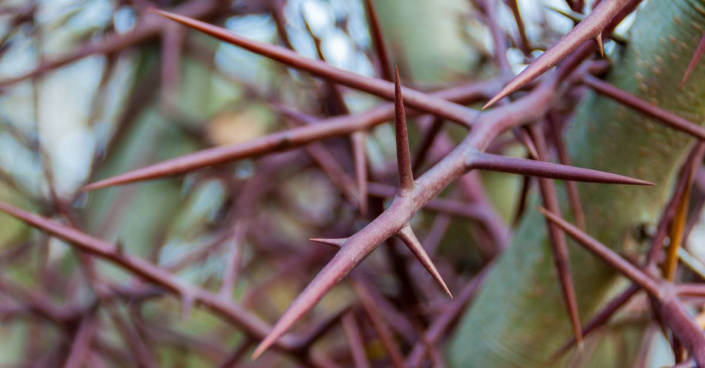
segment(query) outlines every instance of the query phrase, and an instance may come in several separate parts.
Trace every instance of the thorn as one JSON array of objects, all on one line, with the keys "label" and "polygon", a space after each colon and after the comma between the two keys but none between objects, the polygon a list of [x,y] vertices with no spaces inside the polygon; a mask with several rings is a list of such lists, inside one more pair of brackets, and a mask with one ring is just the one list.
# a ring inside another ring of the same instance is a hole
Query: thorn
[{"label": "thorn", "polygon": [[[580,198],[578,188],[576,183],[572,181],[567,181],[565,184],[569,202],[575,223],[581,230],[586,231],[586,224],[585,217]],[[571,165],[571,160],[564,144],[560,130],[558,126],[557,117],[554,113],[549,113],[547,119],[548,127],[552,137],[554,146],[556,150],[559,163],[565,165]]]},{"label": "thorn", "polygon": [[189,292],[182,292],[181,295],[181,302],[182,306],[181,313],[181,318],[182,322],[186,322],[189,319],[194,302],[194,298],[193,297]]},{"label": "thorn", "polygon": [[471,169],[487,170],[510,173],[554,179],[578,181],[584,182],[618,184],[637,185],[653,186],[653,183],[616,174],[601,171],[558,164],[542,161],[538,161],[479,152],[475,152],[468,160],[467,166]]},{"label": "thorn", "polygon": [[344,244],[347,239],[348,238],[311,238],[310,241],[315,242],[321,244],[328,245],[337,248],[341,248]]},{"label": "thorn", "polygon": [[[582,333],[583,337],[586,337],[598,328],[602,326],[609,321],[611,317],[635,295],[640,289],[637,285],[632,284],[632,285],[615,297],[600,311],[588,322],[583,326]],[[561,346],[553,355],[551,359],[552,362],[557,360],[571,348],[576,342],[575,337]]]},{"label": "thorn", "polygon": [[[222,41],[229,43],[297,69],[306,71],[324,79],[390,100],[394,98],[393,86],[390,82],[374,78],[367,77],[334,67],[320,60],[313,60],[302,56],[291,50],[281,47],[256,41],[242,37],[222,27],[217,27],[195,19],[156,9],[151,7],[149,11],[177,22]],[[469,118],[475,115],[476,111],[431,95],[407,89],[408,105],[421,111],[433,113],[469,127]]]},{"label": "thorn", "polygon": [[631,0],[614,0],[602,2],[582,21],[578,24],[555,44],[533,62],[521,73],[508,84],[482,108],[483,110],[493,105],[498,101],[506,97],[532,81],[557,64],[575,50],[586,41],[593,38],[602,33],[604,28],[623,8],[629,4]]},{"label": "thorn", "polygon": [[624,105],[659,121],[672,128],[686,133],[701,140],[705,140],[705,128],[702,127],[682,117],[651,104],[631,94],[593,76],[587,75],[582,78],[583,83],[598,93],[608,97]]},{"label": "thorn", "polygon": [[[297,297],[257,347],[252,355],[253,360],[257,358],[269,348],[289,329],[302,317],[313,308],[320,299],[343,279],[347,274],[380,244],[375,241],[369,241],[372,230],[371,224],[380,223],[378,218],[370,224],[352,236],[347,239],[346,243]],[[375,237],[380,235],[376,232]]]},{"label": "thorn", "polygon": [[[552,11],[553,11],[560,15],[561,15],[574,22],[574,23],[578,23],[582,21],[585,17],[582,13],[580,13],[573,11],[566,11],[549,5],[545,7]],[[609,38],[621,45],[628,45],[628,39],[623,35],[619,34],[615,32],[610,32]]]},{"label": "thorn", "polygon": [[651,295],[658,297],[660,289],[657,282],[638,268],[622,258],[617,254],[606,246],[563,219],[539,206],[538,211],[552,222],[561,228],[580,244],[585,248],[612,266],[623,275],[628,278],[641,287]]},{"label": "thorn", "polygon": [[398,232],[397,236],[406,244],[409,249],[416,257],[451,299],[453,298],[452,294],[425,250],[415,235],[409,224],[407,224]]},{"label": "thorn", "polygon": [[395,128],[396,138],[397,160],[399,180],[399,185],[400,191],[407,191],[411,190],[415,187],[411,163],[407,127],[400,81],[398,67],[395,67],[395,75],[396,79],[395,86]]},{"label": "thorn", "polygon": [[124,242],[123,243],[122,239],[118,239],[116,243],[115,244],[115,253],[118,255],[124,255],[125,251]]},{"label": "thorn", "polygon": [[360,329],[357,324],[353,312],[349,312],[343,317],[342,322],[343,328],[351,351],[352,357],[356,367],[368,368],[370,365],[366,357],[365,346]]},{"label": "thorn", "polygon": [[375,302],[370,295],[367,285],[362,282],[357,282],[353,281],[352,285],[364,309],[368,316],[370,321],[380,340],[395,368],[406,368],[403,356],[395,342],[391,331]]},{"label": "thorn", "polygon": [[364,3],[367,13],[368,19],[368,23],[370,30],[370,34],[373,40],[373,44],[379,60],[381,71],[381,75],[383,79],[392,82],[391,65],[389,54],[387,50],[378,17],[375,9],[372,3],[372,0],[365,0]]},{"label": "thorn", "polygon": [[412,171],[418,171],[421,167],[427,157],[426,157],[433,145],[442,128],[443,128],[444,120],[440,118],[435,117],[428,128],[424,131],[424,135],[416,150],[412,165]]},{"label": "thorn", "polygon": [[358,199],[360,212],[362,216],[366,216],[368,212],[368,180],[367,169],[366,146],[366,133],[363,131],[359,131],[352,134],[353,157],[357,183],[358,191]]},{"label": "thorn", "polygon": [[698,45],[680,82],[678,86],[682,89],[689,78],[692,72],[695,68],[699,61],[705,51],[705,32],[701,38]]},{"label": "thorn", "polygon": [[[581,329],[581,325],[571,268],[569,254],[566,243],[564,233],[554,224],[547,220],[549,240],[562,294],[569,319],[576,340],[580,345],[583,340]],[[539,178],[539,185],[541,196],[545,207],[554,213],[560,214],[559,206],[554,184],[552,180],[544,178]],[[538,150],[538,160],[545,161],[548,157],[548,151],[543,132],[539,126],[534,125],[529,129],[529,133]]]},{"label": "thorn", "polygon": [[684,240],[684,232],[691,195],[693,179],[702,162],[703,155],[705,152],[705,143],[699,142],[692,151],[690,161],[684,169],[685,184],[677,204],[675,213],[670,225],[670,242],[666,254],[666,259],[663,264],[663,275],[666,280],[671,281],[675,279],[678,263],[678,251]]},{"label": "thorn", "polygon": [[595,37],[595,41],[596,43],[601,56],[603,58],[605,57],[604,46],[603,48],[602,32]]}]

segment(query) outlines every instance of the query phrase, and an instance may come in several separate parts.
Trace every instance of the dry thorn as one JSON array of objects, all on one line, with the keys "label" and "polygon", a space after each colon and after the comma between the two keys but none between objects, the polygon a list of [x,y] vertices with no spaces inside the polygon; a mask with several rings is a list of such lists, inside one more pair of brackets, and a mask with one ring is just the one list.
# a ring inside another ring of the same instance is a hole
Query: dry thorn
[{"label": "dry thorn", "polygon": [[358,202],[361,215],[366,216],[368,212],[368,184],[366,148],[366,133],[362,131],[352,133],[353,158],[358,190]]},{"label": "dry thorn", "polygon": [[[0,202],[0,210],[36,228],[63,240],[81,250],[102,258],[117,265],[146,280],[167,290],[180,297],[186,294],[192,295],[194,303],[207,307],[222,317],[240,328],[247,334],[256,339],[266,335],[269,331],[269,327],[257,317],[251,314],[236,304],[224,300],[217,295],[202,289],[193,288],[177,279],[167,271],[140,258],[116,254],[114,245],[74,229],[35,214],[30,213],[5,203]],[[287,342],[277,346],[286,350],[289,339]]]},{"label": "dry thorn", "polygon": [[405,368],[404,358],[395,342],[391,332],[383,317],[379,312],[377,307],[369,293],[367,285],[359,281],[354,281],[353,286],[365,311],[370,318],[370,321],[374,329],[377,333],[383,346],[386,350],[395,368]]},{"label": "dry thorn", "polygon": [[181,296],[181,316],[182,322],[187,321],[190,317],[192,308],[194,303],[194,299],[193,295],[189,292],[183,292]]},{"label": "dry thorn", "polygon": [[[586,224],[585,217],[579,195],[578,188],[575,182],[566,180],[565,185],[572,213],[577,227],[584,231],[587,229]],[[571,165],[571,160],[563,141],[559,127],[554,114],[548,114],[547,121],[549,130],[553,139],[554,146],[556,150],[558,159],[560,164],[567,165]]]},{"label": "dry thorn", "polygon": [[[554,12],[567,18],[575,23],[581,22],[586,17],[581,13],[573,11],[565,11],[561,9],[551,6],[547,6],[545,7]],[[609,38],[620,45],[624,45],[628,44],[627,38],[623,35],[613,32],[609,36]]]},{"label": "dry thorn", "polygon": [[697,146],[692,151],[688,166],[685,171],[685,185],[680,195],[673,220],[670,227],[670,241],[663,267],[663,273],[666,280],[671,281],[675,279],[678,261],[678,252],[682,244],[687,213],[694,176],[701,164],[703,156],[705,152],[705,143],[699,142]]},{"label": "dry thorn", "polygon": [[341,248],[344,244],[347,239],[345,238],[311,238],[310,241],[315,242],[321,244],[328,245],[337,248]]},{"label": "dry thorn", "polygon": [[[152,8],[150,11],[200,31],[222,41],[236,45],[250,51],[280,62],[295,68],[307,71],[322,78],[390,100],[395,98],[393,83],[377,79],[366,77],[333,67],[322,61],[308,59],[288,49],[247,39],[231,32],[226,29],[190,18]],[[468,122],[475,114],[474,110],[413,90],[405,89],[405,103],[419,110],[436,114],[465,126],[469,126]]]},{"label": "dry thorn", "polygon": [[[640,290],[640,286],[632,285],[615,297],[600,311],[589,321],[583,326],[581,333],[583,337],[586,337],[609,321],[611,317],[631,299]],[[554,361],[558,359],[577,343],[575,338],[574,338],[560,347],[553,356],[551,360]]]},{"label": "dry thorn", "polygon": [[404,104],[398,70],[398,68],[395,68],[395,74],[396,78],[395,87],[395,129],[396,139],[397,161],[399,180],[399,190],[402,192],[413,190],[415,186],[411,163],[407,126],[404,108]]},{"label": "dry thorn", "polygon": [[418,239],[415,235],[411,227],[408,224],[402,228],[397,235],[422,264],[450,298],[453,298],[452,294],[447,286],[445,282]]},{"label": "dry thorn", "polygon": [[570,180],[586,182],[618,184],[639,185],[653,186],[654,184],[649,182],[620,175],[600,171],[557,164],[541,161],[537,161],[511,157],[478,152],[476,152],[467,159],[467,165],[474,169],[486,170],[510,173],[554,179]]},{"label": "dry thorn", "polygon": [[705,129],[694,123],[684,118],[649,103],[629,93],[611,85],[593,76],[587,75],[582,78],[584,84],[588,86],[598,93],[606,96],[624,105],[653,118],[654,118],[670,127],[688,134],[700,140],[705,140]]},{"label": "dry thorn", "polygon": [[343,327],[348,341],[355,366],[361,368],[369,368],[370,364],[366,357],[363,337],[352,312],[350,312],[344,316],[342,320]]},{"label": "dry thorn", "polygon": [[699,61],[705,51],[705,34],[703,34],[684,74],[678,86],[682,89],[687,82],[689,78]]},{"label": "dry thorn", "polygon": [[[549,238],[555,265],[564,301],[575,338],[581,351],[583,347],[583,337],[582,337],[580,320],[567,247],[564,234],[557,228],[558,227],[547,220]],[[551,212],[558,214],[560,210],[554,184],[552,180],[544,178],[539,178],[539,186],[544,206]],[[543,133],[539,127],[535,125],[530,128],[531,137],[537,148],[538,152],[538,159],[542,161],[546,161],[548,155],[546,143],[544,139]]]},{"label": "dry thorn", "polygon": [[603,32],[603,30],[621,10],[627,6],[631,0],[605,0],[598,5],[583,21],[578,24],[556,44],[550,48],[532,63],[520,74],[513,80],[498,94],[489,101],[483,108],[483,110],[493,105],[498,101],[506,97],[520,88],[533,80],[557,64],[575,50],[586,41],[594,38]]},{"label": "dry thorn", "polygon": [[658,284],[655,280],[615,253],[607,247],[563,219],[543,208],[538,208],[539,212],[551,221],[559,226],[581,245],[597,256],[602,259],[653,296],[660,296],[660,289]]},{"label": "dry thorn", "polygon": [[388,51],[386,46],[377,14],[371,0],[365,0],[364,3],[368,18],[368,25],[370,29],[370,34],[372,38],[374,47],[377,54],[381,70],[381,77],[385,80],[392,82],[392,69]]},{"label": "dry thorn", "polygon": [[604,48],[603,44],[602,35],[601,33],[595,37],[595,41],[598,48],[600,54],[603,59],[605,56]]}]

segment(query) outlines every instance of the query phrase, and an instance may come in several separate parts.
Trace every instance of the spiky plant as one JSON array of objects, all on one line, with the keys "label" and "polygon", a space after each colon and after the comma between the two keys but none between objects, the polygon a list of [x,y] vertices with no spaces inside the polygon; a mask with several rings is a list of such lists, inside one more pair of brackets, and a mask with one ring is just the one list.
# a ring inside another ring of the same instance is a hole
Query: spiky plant
[{"label": "spiky plant", "polygon": [[[331,66],[313,23],[301,22],[318,59],[300,56],[290,36],[291,9],[285,0],[235,2],[196,0],[173,3],[168,12],[149,0],[117,5],[139,14],[132,30],[117,30],[57,57],[45,58],[41,51],[41,3],[0,9],[12,19],[2,50],[13,49],[13,34],[27,23],[35,31],[37,66],[0,81],[7,94],[30,87],[39,106],[42,77],[88,56],[104,55],[106,64],[96,94],[105,106],[116,67],[134,52],[140,52],[135,84],[121,119],[100,148],[80,190],[60,190],[44,141],[8,124],[8,134],[34,152],[42,166],[45,188],[29,190],[10,173],[2,176],[6,190],[21,196],[33,212],[0,202],[0,210],[41,231],[37,234],[19,232],[7,241],[16,243],[0,259],[9,271],[0,275],[5,321],[24,319],[27,334],[41,333],[43,337],[26,339],[24,363],[51,366],[157,366],[174,363],[215,366],[424,367],[648,366],[662,361],[652,353],[654,336],[664,336],[672,348],[672,364],[705,367],[705,337],[702,331],[703,264],[683,246],[704,205],[702,179],[705,131],[702,127],[705,69],[697,64],[705,48],[705,3],[699,0],[639,0],[566,1],[571,11],[562,12],[576,24],[562,39],[543,45],[527,36],[517,1],[471,0],[472,20],[480,19],[491,35],[492,52],[477,65],[496,76],[432,92],[404,87],[396,64],[408,65],[397,42],[392,53],[371,0],[364,1],[377,77],[365,76]],[[244,109],[259,102],[289,126],[240,142],[248,127],[240,124],[209,132],[182,105],[201,97],[182,63],[206,64],[206,78],[230,78],[214,61],[212,40],[185,32],[185,27],[283,64],[286,69],[269,68],[275,88],[266,92],[250,80],[236,80]],[[517,197],[514,230],[496,211],[503,203],[489,194],[477,171],[519,174],[524,180]],[[206,21],[244,13],[267,14],[276,26],[278,45],[253,40]],[[396,165],[391,169],[370,155],[369,141],[384,141],[377,127],[394,122]],[[160,154],[174,157],[131,170],[129,160],[145,160],[146,148],[163,141],[179,150]],[[351,100],[360,96],[357,91],[390,101],[361,112]],[[519,51],[529,66],[515,77],[507,54]],[[637,19],[627,35],[618,35],[614,29],[633,12]],[[516,30],[510,33],[499,19],[501,10],[513,13]],[[60,239],[78,252],[55,256],[57,245],[49,239]],[[133,123],[151,102],[159,85],[159,106]],[[319,231],[311,240],[331,247],[312,246],[301,236]],[[148,232],[136,245],[130,228]],[[239,142],[211,147],[230,135]],[[303,185],[285,186],[307,172]],[[431,226],[415,215],[433,213]],[[526,159],[508,154],[519,146]],[[174,257],[179,242],[189,248]],[[244,163],[234,176],[231,163]],[[187,180],[155,180],[187,175]],[[376,248],[383,247],[387,258],[377,256]],[[418,118],[407,125],[407,113]],[[613,50],[605,55],[603,42]]]}]

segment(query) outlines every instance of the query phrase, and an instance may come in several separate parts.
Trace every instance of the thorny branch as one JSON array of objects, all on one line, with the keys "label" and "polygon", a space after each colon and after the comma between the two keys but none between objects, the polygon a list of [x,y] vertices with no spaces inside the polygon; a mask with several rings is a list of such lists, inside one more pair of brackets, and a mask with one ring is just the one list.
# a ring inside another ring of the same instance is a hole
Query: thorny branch
[{"label": "thorny branch", "polygon": [[[562,348],[559,354],[605,322],[641,288],[649,294],[658,317],[685,347],[698,366],[705,366],[705,337],[686,311],[681,300],[686,295],[705,296],[702,285],[673,285],[673,268],[668,268],[666,281],[651,273],[669,225],[678,228],[681,239],[685,220],[684,210],[677,212],[673,204],[664,212],[646,268],[637,268],[582,231],[584,227],[574,189],[569,189],[578,227],[561,219],[552,179],[614,184],[651,185],[641,180],[598,171],[551,163],[549,146],[540,123],[548,120],[560,162],[567,163],[553,109],[564,92],[582,84],[620,103],[701,140],[705,138],[705,130],[689,120],[652,105],[610,85],[590,73],[591,57],[620,21],[640,4],[633,0],[602,0],[576,27],[497,93],[507,76],[427,94],[401,86],[398,70],[393,74],[390,54],[385,46],[376,12],[370,0],[365,2],[382,78],[364,77],[327,65],[319,48],[320,60],[307,59],[289,49],[250,40],[196,19],[213,17],[224,6],[215,0],[186,3],[171,12],[151,9],[163,18],[144,16],[132,32],[121,35],[114,34],[97,44],[87,44],[56,60],[44,61],[33,71],[0,82],[4,89],[92,54],[110,54],[162,35],[164,51],[163,85],[176,88],[184,38],[170,21],[178,22],[225,42],[230,43],[325,79],[335,91],[325,94],[342,106],[339,116],[318,119],[281,108],[283,113],[305,124],[240,144],[206,149],[84,186],[89,190],[183,174],[200,169],[305,146],[308,153],[345,195],[352,196],[353,181],[321,141],[351,134],[358,190],[357,205],[366,214],[367,194],[392,199],[382,213],[354,234],[340,238],[318,238],[310,240],[334,246],[337,252],[272,327],[229,298],[236,274],[241,271],[241,254],[233,250],[219,294],[182,282],[169,270],[128,254],[120,244],[112,244],[65,225],[0,202],[0,210],[71,244],[84,253],[112,262],[150,283],[180,298],[186,315],[191,305],[203,306],[239,328],[247,337],[223,362],[223,366],[239,361],[254,342],[261,341],[252,355],[256,358],[272,347],[310,366],[334,366],[328,355],[312,353],[312,344],[340,320],[349,341],[349,353],[358,366],[371,366],[365,354],[366,336],[356,320],[360,310],[346,308],[320,323],[308,334],[285,334],[366,257],[387,240],[397,236],[449,296],[456,281],[446,282],[443,268],[436,266],[412,229],[411,218],[424,208],[479,220],[499,250],[502,246],[494,212],[484,202],[469,205],[438,197],[441,192],[473,170],[486,170],[538,177],[557,268],[575,337]],[[634,282],[586,326],[580,327],[563,230]],[[419,366],[424,355],[435,356],[434,348],[475,293],[491,264],[464,286],[456,299],[431,321],[405,360],[363,277],[356,276],[352,282],[361,304],[395,367]],[[2,290],[11,290],[35,313],[60,325],[72,325],[73,341],[65,366],[78,366],[91,359],[89,342],[96,333],[95,305],[68,314],[45,299],[3,281]],[[398,187],[368,181],[363,133],[392,119],[395,123]],[[470,130],[465,138],[421,175],[414,174],[442,131],[444,119]],[[495,42],[497,67],[506,75],[510,68],[504,51],[508,48],[505,32],[498,26],[494,1],[477,1]],[[349,115],[335,83],[393,101],[356,115]],[[525,126],[529,129],[516,131],[537,160],[519,159],[487,152],[504,132]],[[409,115],[425,114],[434,120],[413,160],[409,143],[405,108],[413,109]],[[531,49],[516,1],[507,1],[519,28],[518,45],[527,56]],[[702,158],[702,147],[681,187],[681,204],[689,198],[689,188]],[[290,47],[281,11],[282,1],[271,3],[282,42]],[[241,243],[252,219],[236,221],[234,230],[223,237]],[[497,104],[493,110],[480,111],[463,106],[492,97],[484,108]],[[569,1],[572,11],[580,12],[584,5],[582,1]],[[166,112],[174,111],[168,95],[163,101]],[[22,310],[3,306],[6,317]],[[695,64],[702,53],[702,42],[693,58]],[[675,246],[670,252],[669,267],[674,265]],[[99,303],[104,304],[112,293],[105,291]],[[527,92],[521,95],[511,95],[522,88]],[[132,328],[123,326],[128,339]]]}]

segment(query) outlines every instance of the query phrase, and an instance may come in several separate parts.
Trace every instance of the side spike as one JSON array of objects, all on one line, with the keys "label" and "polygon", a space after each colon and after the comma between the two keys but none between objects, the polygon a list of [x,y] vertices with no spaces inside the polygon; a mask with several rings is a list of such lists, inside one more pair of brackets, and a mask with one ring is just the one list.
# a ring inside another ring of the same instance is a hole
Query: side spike
[{"label": "side spike", "polygon": [[[390,82],[367,77],[336,68],[320,60],[312,60],[285,48],[248,39],[231,32],[224,28],[219,27],[191,18],[172,13],[150,8],[151,12],[170,19],[220,40],[237,46],[277,61],[297,69],[304,70],[325,79],[390,100],[394,98],[393,86]],[[476,116],[476,111],[418,91],[408,89],[404,92],[407,96],[405,102],[410,106],[422,111],[433,113],[469,127],[469,119]]]},{"label": "side spike", "polygon": [[453,298],[452,294],[438,271],[413,231],[409,224],[408,224],[402,228],[397,235],[405,244],[437,282],[451,299]]},{"label": "side spike", "polygon": [[345,238],[311,238],[310,241],[315,242],[321,244],[328,245],[337,248],[341,248],[344,244],[347,239]]},{"label": "side spike", "polygon": [[[583,347],[583,337],[581,331],[581,325],[571,268],[569,254],[566,243],[564,233],[554,224],[547,220],[549,240],[552,250],[554,262],[566,309],[572,329],[580,350],[582,351]],[[560,209],[554,184],[552,180],[544,178],[539,178],[539,186],[543,204],[547,209],[560,216]],[[543,161],[548,159],[548,150],[542,129],[538,125],[533,125],[530,129],[531,136],[538,150],[538,159]]]},{"label": "side spike", "polygon": [[682,88],[688,80],[699,61],[705,51],[705,32],[701,38],[697,47],[681,80],[679,84],[680,88]]},{"label": "side spike", "polygon": [[415,187],[412,169],[407,127],[400,81],[398,67],[395,67],[395,127],[398,171],[400,192],[411,190]]},{"label": "side spike", "polygon": [[122,239],[118,239],[116,243],[115,244],[115,253],[119,255],[124,255],[125,251],[125,247],[123,242]]},{"label": "side spike", "polygon": [[554,45],[532,63],[484,106],[483,110],[493,105],[498,101],[506,97],[532,81],[557,64],[568,55],[574,51],[582,44],[586,41],[592,39],[601,34],[603,30],[620,11],[629,4],[631,0],[604,0],[581,22],[577,25]]},{"label": "side spike", "polygon": [[194,298],[192,294],[185,292],[187,293],[182,293],[181,298],[181,308],[182,306],[181,314],[181,318],[182,322],[188,321],[189,317],[190,317],[192,308],[194,303]]},{"label": "side spike", "polygon": [[595,41],[596,43],[601,56],[603,59],[605,56],[604,47],[603,45],[602,32],[595,37]]},{"label": "side spike", "polygon": [[693,148],[689,163],[684,167],[685,185],[679,199],[676,207],[676,211],[670,225],[670,240],[666,254],[666,258],[662,266],[664,278],[669,281],[673,281],[675,279],[678,263],[678,252],[684,240],[684,232],[688,209],[691,198],[691,193],[694,177],[698,169],[700,168],[705,150],[705,144],[701,141]]},{"label": "side spike", "polygon": [[608,97],[622,104],[657,120],[672,128],[686,133],[701,140],[705,140],[705,128],[702,127],[682,117],[651,104],[631,94],[593,76],[584,76],[582,80],[584,84],[600,94]]},{"label": "side spike", "polygon": [[256,359],[274,344],[304,315],[313,308],[318,301],[330,290],[335,286],[358,264],[392,234],[388,235],[378,230],[382,223],[386,222],[394,228],[402,229],[403,224],[393,225],[398,218],[394,210],[394,202],[391,207],[362,229],[347,239],[345,244],[296,298],[263,340],[259,344],[253,353],[251,358]]},{"label": "side spike", "polygon": [[[573,11],[567,11],[551,6],[546,6],[546,8],[554,12],[567,18],[575,23],[581,22],[585,17],[582,13],[580,13]],[[611,32],[609,38],[615,42],[621,45],[628,45],[628,39],[623,35],[619,34],[615,32]]]},{"label": "side spike", "polygon": [[641,287],[652,296],[660,296],[660,290],[658,282],[630,263],[622,258],[609,248],[568,222],[543,208],[538,208],[539,212],[552,222],[561,228],[580,244],[588,250],[612,266],[618,271]]},{"label": "side spike", "polygon": [[[602,326],[640,290],[639,286],[632,285],[615,297],[585,325],[582,329],[581,333],[584,338],[586,337],[598,328]],[[554,361],[558,359],[577,343],[577,339],[573,338],[572,339],[563,344],[554,354],[551,361]]]},{"label": "side spike", "polygon": [[353,158],[355,171],[355,175],[358,191],[358,202],[361,215],[366,216],[368,212],[368,195],[369,191],[368,186],[367,161],[366,152],[366,138],[367,134],[363,131],[353,132],[351,136],[353,152]]},{"label": "side spike", "polygon": [[476,151],[467,160],[467,164],[468,168],[519,174],[527,176],[534,176],[546,178],[586,182],[653,186],[655,184],[645,181],[611,173],[541,161],[530,160],[526,159],[483,153]]},{"label": "side spike", "polygon": [[365,0],[364,3],[367,13],[368,23],[370,30],[370,34],[372,38],[374,47],[379,60],[381,72],[381,77],[385,80],[392,82],[392,73],[391,64],[388,51],[385,43],[377,13],[371,0]]}]

